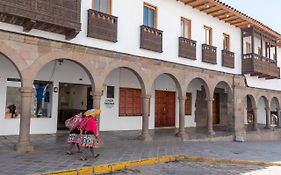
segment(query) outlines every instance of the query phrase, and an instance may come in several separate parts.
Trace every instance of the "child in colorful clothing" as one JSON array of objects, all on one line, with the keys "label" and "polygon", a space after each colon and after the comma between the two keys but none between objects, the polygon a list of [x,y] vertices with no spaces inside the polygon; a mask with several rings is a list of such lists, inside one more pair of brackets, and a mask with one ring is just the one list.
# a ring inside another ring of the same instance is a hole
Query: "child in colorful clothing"
[{"label": "child in colorful clothing", "polygon": [[80,159],[83,160],[87,160],[87,155],[89,151],[90,151],[93,157],[93,158],[97,158],[100,155],[98,154],[94,155],[94,149],[98,147],[99,147],[99,132],[97,128],[97,121],[96,117],[100,115],[100,110],[89,110],[91,111],[87,111],[84,115],[84,117],[82,120],[79,124],[78,128],[80,128],[80,134],[82,131],[82,135],[80,141],[80,146],[84,148],[83,153],[83,154]]},{"label": "child in colorful clothing", "polygon": [[[75,144],[76,144],[79,154],[80,153],[82,152],[80,147],[79,142],[80,130],[76,127],[75,129],[71,130],[68,137],[67,142],[69,145],[67,149],[67,150],[66,154],[71,155],[72,155],[72,150]],[[77,114],[81,116],[83,114],[81,113]]]}]

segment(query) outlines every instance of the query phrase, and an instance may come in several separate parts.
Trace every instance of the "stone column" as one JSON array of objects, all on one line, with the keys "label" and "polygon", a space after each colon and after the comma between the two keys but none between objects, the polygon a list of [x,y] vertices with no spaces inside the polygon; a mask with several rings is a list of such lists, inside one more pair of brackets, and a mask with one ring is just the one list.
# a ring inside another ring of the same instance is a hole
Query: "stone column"
[{"label": "stone column", "polygon": [[30,124],[31,112],[33,93],[33,88],[31,87],[22,87],[21,90],[21,108],[20,125],[19,138],[18,143],[16,146],[16,151],[20,153],[31,152],[34,150],[34,149],[30,142]]},{"label": "stone column", "polygon": [[143,95],[142,98],[142,114],[143,112],[142,121],[142,133],[140,137],[142,140],[147,141],[151,141],[152,139],[151,135],[149,133],[149,107],[150,103],[151,95]]},{"label": "stone column", "polygon": [[179,100],[179,129],[177,134],[176,135],[176,136],[181,138],[182,140],[186,140],[188,136],[185,129],[185,103],[186,97],[180,97],[178,98]]},{"label": "stone column", "polygon": [[271,126],[270,119],[270,108],[268,107],[265,108],[266,112],[266,124],[265,129],[270,129],[271,128],[270,124]]},{"label": "stone column", "polygon": [[280,116],[281,109],[279,108],[277,108],[277,116],[278,120],[277,123],[277,127],[280,128],[281,126],[281,114]]},{"label": "stone column", "polygon": [[[100,109],[101,100],[102,92],[103,91],[94,91],[93,94],[93,108],[96,109]],[[98,131],[100,128],[100,116],[97,121]],[[102,114],[102,111],[101,112]]]},{"label": "stone column", "polygon": [[258,127],[257,124],[257,108],[253,108],[253,116],[254,114],[253,119],[253,130],[256,131]]},{"label": "stone column", "polygon": [[207,100],[208,110],[208,116],[207,120],[208,122],[207,121],[208,125],[208,134],[212,136],[213,135],[215,135],[215,133],[213,129],[213,115],[212,117],[213,109],[212,107],[213,103],[213,98],[209,98],[211,99],[205,99]]}]

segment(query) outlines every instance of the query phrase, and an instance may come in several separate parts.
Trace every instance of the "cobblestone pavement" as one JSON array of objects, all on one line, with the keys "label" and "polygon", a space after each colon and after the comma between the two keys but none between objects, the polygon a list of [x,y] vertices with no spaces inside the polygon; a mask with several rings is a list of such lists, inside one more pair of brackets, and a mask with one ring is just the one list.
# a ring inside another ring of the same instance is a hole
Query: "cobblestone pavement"
[{"label": "cobblestone pavement", "polygon": [[29,174],[54,171],[77,168],[85,166],[92,166],[109,163],[116,163],[126,161],[135,160],[168,155],[189,155],[200,156],[217,157],[231,159],[241,159],[262,161],[275,162],[281,162],[281,141],[271,141],[247,142],[243,143],[231,142],[183,142],[174,136],[175,131],[168,130],[166,131],[157,132],[154,136],[154,141],[146,143],[135,138],[141,133],[137,131],[101,132],[104,143],[104,146],[96,151],[100,153],[100,157],[96,159],[90,159],[87,161],[79,161],[80,154],[74,150],[74,154],[70,156],[65,154],[67,134],[41,135],[32,135],[31,141],[35,148],[34,153],[23,154],[19,154],[14,151],[14,146],[17,142],[18,138],[17,136],[4,136],[0,137],[0,174]]},{"label": "cobblestone pavement", "polygon": [[248,165],[226,164],[213,164],[202,162],[194,162],[182,161],[180,162],[174,162],[149,166],[140,167],[131,169],[126,169],[114,172],[106,175],[277,175],[281,173],[281,167],[277,166],[266,167],[264,166]]}]

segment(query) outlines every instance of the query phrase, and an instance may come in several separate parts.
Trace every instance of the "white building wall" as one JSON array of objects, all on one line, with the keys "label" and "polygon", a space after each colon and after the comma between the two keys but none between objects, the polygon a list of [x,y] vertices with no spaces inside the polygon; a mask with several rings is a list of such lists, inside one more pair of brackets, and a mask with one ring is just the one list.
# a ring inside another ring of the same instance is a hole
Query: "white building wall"
[{"label": "white building wall", "polygon": [[[226,72],[239,74],[241,71],[241,49],[240,45],[241,41],[241,33],[239,28],[236,28],[228,24],[202,12],[182,3],[171,0],[149,0],[145,1],[141,0],[132,0],[112,1],[112,15],[117,16],[118,18],[118,42],[114,43],[87,37],[87,10],[92,7],[92,1],[82,0],[82,12],[81,16],[82,28],[78,36],[70,41],[66,41],[67,42],[94,47],[142,56],[188,65]],[[163,31],[163,53],[158,53],[142,49],[140,49],[140,27],[143,23],[143,2],[146,2],[156,6],[158,14],[157,28]],[[188,59],[178,57],[178,38],[180,35],[180,20],[181,16],[192,20],[192,39],[197,41],[197,60],[193,61]],[[208,64],[201,61],[201,46],[204,42],[204,24],[213,28],[213,45],[217,47],[217,65]],[[235,52],[235,69],[227,68],[221,66],[221,51],[223,47],[223,33],[228,33],[231,38],[230,43],[231,51]],[[41,31],[34,29],[27,34],[50,38],[56,40],[64,41],[64,36],[56,34]],[[0,29],[22,33],[22,27],[3,23],[0,23]]]}]

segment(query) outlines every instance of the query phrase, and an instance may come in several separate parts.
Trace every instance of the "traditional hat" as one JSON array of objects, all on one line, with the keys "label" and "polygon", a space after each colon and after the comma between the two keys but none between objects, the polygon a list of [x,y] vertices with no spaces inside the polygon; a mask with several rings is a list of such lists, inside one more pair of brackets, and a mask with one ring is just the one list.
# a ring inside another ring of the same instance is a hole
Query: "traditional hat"
[{"label": "traditional hat", "polygon": [[100,109],[91,109],[89,110],[84,113],[84,116],[89,117],[89,116],[96,117],[100,115],[101,111]]}]

